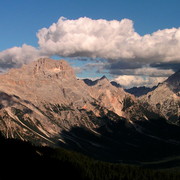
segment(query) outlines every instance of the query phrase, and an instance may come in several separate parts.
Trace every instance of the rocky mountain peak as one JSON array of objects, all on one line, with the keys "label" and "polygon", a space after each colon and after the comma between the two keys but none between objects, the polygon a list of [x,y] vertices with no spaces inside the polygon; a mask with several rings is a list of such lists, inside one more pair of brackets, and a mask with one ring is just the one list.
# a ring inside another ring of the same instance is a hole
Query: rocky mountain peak
[{"label": "rocky mountain peak", "polygon": [[152,107],[158,111],[158,113],[162,115],[168,122],[176,124],[179,124],[179,115],[180,111],[179,107],[180,101],[180,70],[172,75],[165,81],[157,86],[158,87],[144,96],[141,97],[142,100],[148,102]]},{"label": "rocky mountain peak", "polygon": [[54,79],[52,78],[59,79],[72,79],[72,80],[76,79],[76,77],[73,68],[64,60],[55,60],[48,58],[41,58],[37,60],[32,62],[33,63],[23,65],[23,66],[17,69],[11,69],[5,74],[7,79],[13,79],[17,81],[20,80],[26,80],[31,77],[32,80],[32,78],[37,79]]},{"label": "rocky mountain peak", "polygon": [[99,79],[94,80],[94,81],[90,79],[83,79],[84,82],[89,86],[93,86],[98,85],[96,86],[110,85],[110,82],[105,75],[103,76]]},{"label": "rocky mountain peak", "polygon": [[33,62],[33,65],[39,68],[39,69],[46,70],[51,70],[57,68],[55,71],[57,71],[57,69],[59,70],[68,69],[70,68],[71,70],[71,68],[68,63],[64,60],[55,60],[47,58],[42,58],[38,59],[39,60]]},{"label": "rocky mountain peak", "polygon": [[111,85],[109,80],[108,80],[106,76],[102,76],[101,78],[97,80],[97,85],[100,86],[106,86],[109,85],[107,86]]},{"label": "rocky mountain peak", "polygon": [[75,78],[75,74],[73,68],[64,60],[54,60],[47,58],[40,58],[40,59],[32,63],[31,65],[33,72],[34,75],[39,76],[37,75],[42,75],[46,77],[54,77],[54,76],[58,78],[64,78],[68,79],[71,78]]},{"label": "rocky mountain peak", "polygon": [[104,74],[100,79],[100,80],[107,79],[108,81],[108,79]]}]

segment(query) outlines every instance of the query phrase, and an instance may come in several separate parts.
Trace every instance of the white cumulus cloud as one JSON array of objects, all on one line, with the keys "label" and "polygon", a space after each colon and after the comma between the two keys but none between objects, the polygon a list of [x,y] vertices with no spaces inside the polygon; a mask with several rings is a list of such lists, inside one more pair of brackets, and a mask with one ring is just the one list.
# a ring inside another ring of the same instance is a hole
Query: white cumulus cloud
[{"label": "white cumulus cloud", "polygon": [[5,50],[1,52],[0,53],[0,65],[1,69],[5,70],[10,68],[17,67],[21,66],[22,64],[26,64],[32,61],[37,60],[38,57],[40,57],[40,51],[37,49],[31,46],[25,44],[21,46],[23,47],[15,47]]},{"label": "white cumulus cloud", "polygon": [[160,30],[151,34],[147,34],[141,37],[134,29],[133,25],[133,21],[128,19],[123,19],[119,21],[115,20],[110,21],[102,19],[95,20],[85,17],[74,20],[69,20],[62,17],[58,21],[57,23],[53,23],[49,28],[44,28],[40,30],[37,34],[39,41],[39,45],[41,49],[45,54],[52,55],[68,56],[83,57],[90,57],[94,58],[98,57],[108,59],[118,60],[125,59],[131,61],[135,60],[141,62],[145,62],[150,64],[156,62],[168,62],[172,61],[175,62],[180,61],[180,28],[176,28]]},{"label": "white cumulus cloud", "polygon": [[101,19],[97,20],[93,20],[89,18],[83,17],[85,18],[80,18],[76,20],[69,20],[64,18],[60,18],[58,22],[53,24],[48,28],[44,28],[39,31],[37,35],[39,39],[39,44],[41,48],[45,53],[54,54],[62,56],[92,57],[94,58],[98,57],[107,58],[117,58],[122,57],[126,58],[127,57],[131,58],[134,55],[127,49],[127,45],[132,40],[131,38],[135,39],[140,36],[134,31],[133,26],[133,22],[128,19],[124,19],[120,21],[112,20],[114,21],[109,21]]},{"label": "white cumulus cloud", "polygon": [[122,75],[115,78],[115,81],[122,85],[122,86],[126,88],[137,87],[143,86],[150,87],[157,85],[157,84],[162,82],[167,79],[165,78],[167,77],[157,77],[141,76],[126,75]]}]

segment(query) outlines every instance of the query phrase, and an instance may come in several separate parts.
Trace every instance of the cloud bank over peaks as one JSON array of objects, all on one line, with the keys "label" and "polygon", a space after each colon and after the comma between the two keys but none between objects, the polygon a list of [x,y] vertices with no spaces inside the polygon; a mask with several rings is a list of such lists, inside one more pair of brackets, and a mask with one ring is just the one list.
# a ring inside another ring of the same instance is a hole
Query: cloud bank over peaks
[{"label": "cloud bank over peaks", "polygon": [[111,60],[115,60],[120,61],[121,59],[125,59],[130,61],[136,60],[136,62],[148,63],[149,64],[159,62],[174,62],[179,61],[180,57],[180,28],[176,29],[176,28],[160,30],[152,34],[148,34],[141,36],[135,31],[133,25],[133,21],[128,19],[116,20],[109,21],[102,19],[95,20],[85,17],[74,20],[69,20],[61,17],[57,23],[53,23],[49,28],[44,28],[40,30],[37,34],[39,46],[44,53],[48,55],[55,55],[73,57],[90,57],[94,58],[98,57]]}]

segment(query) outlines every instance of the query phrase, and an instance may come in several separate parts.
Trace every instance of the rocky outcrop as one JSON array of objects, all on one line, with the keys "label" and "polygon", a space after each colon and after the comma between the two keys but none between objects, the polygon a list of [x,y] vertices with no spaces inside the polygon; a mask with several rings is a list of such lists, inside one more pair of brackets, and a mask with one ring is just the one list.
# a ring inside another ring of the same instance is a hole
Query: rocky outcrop
[{"label": "rocky outcrop", "polygon": [[160,114],[170,123],[176,124],[179,125],[180,121],[179,116],[180,118],[180,71],[178,71],[161,84],[153,91],[148,93],[147,95],[143,96],[140,98],[141,102],[147,102]]},{"label": "rocky outcrop", "polygon": [[97,80],[97,83],[93,86],[90,87],[91,96],[95,99],[98,100],[100,106],[104,107],[120,116],[125,118],[127,117],[126,114],[123,109],[124,107],[124,102],[126,98],[130,98],[133,101],[135,101],[135,97],[125,92],[123,88],[118,88],[112,85],[110,81],[105,77],[100,78],[102,79]]}]

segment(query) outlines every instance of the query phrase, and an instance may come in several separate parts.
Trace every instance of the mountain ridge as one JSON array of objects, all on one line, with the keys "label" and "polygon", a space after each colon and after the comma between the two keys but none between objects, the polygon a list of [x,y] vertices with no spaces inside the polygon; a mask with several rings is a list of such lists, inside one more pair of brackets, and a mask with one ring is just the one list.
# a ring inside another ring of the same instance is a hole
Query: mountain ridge
[{"label": "mountain ridge", "polygon": [[153,86],[152,88],[143,86],[139,87],[133,87],[129,89],[125,89],[125,91],[136,96],[137,97],[141,97],[139,96],[145,95],[150,92],[154,90],[156,90],[154,89],[158,86]]},{"label": "mountain ridge", "polygon": [[178,124],[180,123],[180,70],[172,75],[166,80],[160,84],[158,85],[156,89],[141,97],[139,98],[143,101],[145,101],[149,103],[152,107],[156,108],[169,123],[173,123]]}]

